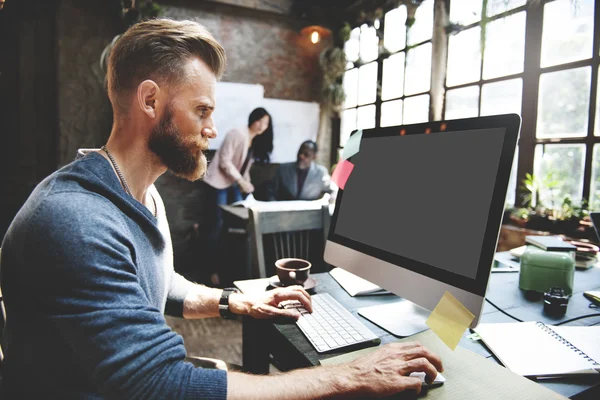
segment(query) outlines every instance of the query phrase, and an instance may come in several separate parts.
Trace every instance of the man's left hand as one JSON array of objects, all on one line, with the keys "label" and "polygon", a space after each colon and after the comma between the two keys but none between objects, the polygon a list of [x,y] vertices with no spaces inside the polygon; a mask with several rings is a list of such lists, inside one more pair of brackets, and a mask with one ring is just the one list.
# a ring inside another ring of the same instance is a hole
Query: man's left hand
[{"label": "man's left hand", "polygon": [[279,317],[289,317],[297,320],[300,316],[299,311],[294,308],[279,308],[279,304],[285,301],[292,300],[299,301],[307,311],[312,312],[312,304],[310,296],[302,286],[296,285],[283,288],[278,288],[261,293],[253,294],[232,293],[229,298],[230,309],[234,314],[247,315],[257,319],[263,319]]}]

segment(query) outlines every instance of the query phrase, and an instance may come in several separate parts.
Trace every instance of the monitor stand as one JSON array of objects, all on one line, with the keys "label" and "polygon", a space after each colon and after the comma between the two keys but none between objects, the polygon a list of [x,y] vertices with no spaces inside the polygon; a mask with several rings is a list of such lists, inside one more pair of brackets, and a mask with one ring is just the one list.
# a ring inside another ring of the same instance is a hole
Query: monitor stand
[{"label": "monitor stand", "polygon": [[358,309],[358,314],[362,316],[395,336],[404,337],[410,336],[423,331],[429,329],[425,322],[430,315],[430,311],[407,300],[403,300],[398,302],[367,307]]}]

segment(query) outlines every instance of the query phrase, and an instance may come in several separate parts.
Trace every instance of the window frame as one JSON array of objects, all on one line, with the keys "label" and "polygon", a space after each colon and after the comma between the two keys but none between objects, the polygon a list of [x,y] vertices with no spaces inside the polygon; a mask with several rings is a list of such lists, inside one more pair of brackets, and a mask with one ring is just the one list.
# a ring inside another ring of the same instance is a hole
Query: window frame
[{"label": "window frame", "polygon": [[[402,96],[382,100],[383,70],[383,64],[386,59],[394,55],[401,53],[405,53],[404,62],[404,76],[401,78],[404,80],[406,75],[407,57],[409,51],[417,48],[428,43],[432,44],[431,59],[433,63],[433,41],[435,22],[435,0],[434,1],[434,18],[432,22],[432,37],[426,40],[418,42],[412,45],[408,45],[409,32],[409,28],[405,26],[405,44],[403,48],[394,52],[387,51],[381,54],[375,59],[364,63],[360,58],[360,52],[358,63],[354,62],[354,66],[346,70],[347,72],[353,69],[357,69],[363,66],[374,62],[377,63],[377,90],[375,102],[363,105],[357,104],[356,106],[344,108],[340,111],[340,114],[349,109],[356,109],[358,114],[358,109],[365,106],[375,104],[375,128],[381,128],[381,114],[382,104],[393,101],[402,100],[404,114],[404,102],[407,98],[411,98],[425,95],[429,95],[429,101],[428,120],[423,122],[432,121],[432,89],[433,83],[432,79],[433,73],[430,73],[429,78],[430,82],[428,91],[406,95],[406,82],[404,81]],[[343,148],[341,145],[341,126],[341,118],[332,126],[337,130],[337,135],[333,135],[332,160],[337,160],[339,154]],[[380,25],[378,30],[383,33],[385,30],[385,16],[378,20]],[[353,28],[360,28],[362,24],[360,25]]]},{"label": "window frame", "polygon": [[[520,183],[525,179],[527,173],[533,174],[535,149],[537,145],[558,144],[585,144],[585,150],[582,199],[587,202],[590,198],[594,145],[600,145],[600,136],[594,136],[599,87],[598,83],[600,63],[600,0],[594,1],[594,26],[591,58],[541,68],[541,59],[544,6],[556,0],[541,0],[535,3],[529,3],[487,18],[487,11],[482,0],[482,20],[463,26],[464,30],[485,24],[522,12],[526,12],[525,23],[524,64],[523,72],[483,80],[484,57],[483,53],[480,68],[480,80],[448,87],[446,83],[448,55],[449,34],[444,32],[443,43],[445,47],[444,51],[436,51],[436,26],[446,26],[449,21],[450,0],[444,0],[445,13],[439,13],[435,3],[432,38],[411,46],[407,45],[402,50],[380,54],[373,62],[378,62],[377,83],[380,89],[382,84],[383,61],[390,56],[430,42],[432,43],[432,71],[430,75],[430,88],[427,92],[387,99],[385,102],[408,98],[425,94],[429,94],[429,122],[445,118],[446,105],[444,100],[439,108],[438,91],[445,98],[446,91],[478,85],[479,99],[478,115],[481,115],[482,85],[522,78],[521,112],[522,121],[520,138],[518,146],[517,175],[517,183],[514,191],[516,208],[522,205],[527,191]],[[536,138],[540,79],[544,73],[561,71],[588,66],[592,69],[587,133],[585,137],[571,138]],[[340,144],[340,119],[335,117],[333,126],[334,130],[331,159],[336,161],[342,148]],[[380,128],[382,98],[379,89],[375,103],[376,108],[375,123],[376,128]],[[436,54],[442,54],[443,67],[439,68],[440,60],[436,60]],[[385,32],[385,17],[380,22],[380,31]],[[440,72],[444,76],[442,80],[437,79]],[[486,37],[482,28],[481,34],[482,40]],[[576,203],[581,199],[573,199]]]},{"label": "window frame", "polygon": [[[528,7],[526,21],[524,70],[523,79],[521,139],[519,145],[519,155],[517,175],[517,182],[523,182],[527,173],[533,174],[534,166],[534,157],[536,145],[561,144],[585,144],[583,183],[583,190],[581,194],[581,199],[572,199],[576,202],[590,200],[590,194],[593,160],[593,145],[600,143],[600,136],[594,136],[598,85],[598,69],[600,65],[600,6],[600,0],[595,0],[594,9],[594,25],[592,51],[592,58],[545,67],[541,67],[541,60],[544,6],[556,0],[543,0],[538,3]],[[541,75],[545,73],[561,71],[588,66],[592,67],[587,135],[583,137],[572,138],[536,138],[540,81]],[[516,206],[523,205],[523,199],[527,192],[521,185],[517,184],[515,196]]]}]

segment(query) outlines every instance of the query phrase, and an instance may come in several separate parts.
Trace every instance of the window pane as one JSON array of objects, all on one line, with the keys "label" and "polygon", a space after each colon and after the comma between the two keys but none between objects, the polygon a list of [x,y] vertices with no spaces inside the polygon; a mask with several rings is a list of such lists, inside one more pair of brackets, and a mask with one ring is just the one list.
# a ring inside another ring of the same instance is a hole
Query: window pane
[{"label": "window pane", "polygon": [[522,86],[522,80],[520,78],[482,85],[481,116],[502,114],[511,113],[521,114]]},{"label": "window pane", "polygon": [[479,110],[479,86],[470,86],[465,88],[450,90],[446,91],[446,98],[445,119],[456,119],[472,117],[477,117]]},{"label": "window pane", "polygon": [[417,44],[432,38],[434,10],[434,0],[424,0],[418,7],[415,14],[415,21],[408,31],[408,45],[412,45]]},{"label": "window pane", "polygon": [[343,82],[344,93],[346,94],[346,98],[344,104],[344,108],[354,107],[357,105],[358,95],[358,69],[354,68],[345,72]]},{"label": "window pane", "polygon": [[600,211],[600,144],[595,144],[593,151],[593,158],[592,179],[591,183],[589,205],[590,203],[590,208],[596,211]]},{"label": "window pane", "polygon": [[344,146],[348,139],[352,131],[356,129],[356,119],[357,113],[355,108],[345,110],[341,113],[340,130],[340,146]]},{"label": "window pane", "polygon": [[366,62],[374,60],[378,57],[378,38],[374,27],[370,27],[365,24],[361,26],[360,43],[360,57],[363,62]]},{"label": "window pane", "polygon": [[515,153],[511,170],[505,202],[505,207],[513,207],[515,204],[515,194],[517,186],[517,179],[518,157],[519,154],[517,146]]},{"label": "window pane", "polygon": [[594,0],[579,0],[575,2],[571,0],[558,0],[545,4],[544,9],[541,62],[542,67],[550,66],[588,58],[592,56],[592,52],[594,13]]},{"label": "window pane", "polygon": [[403,96],[404,86],[404,73],[405,53],[401,52],[391,56],[383,61],[382,97],[382,100],[386,100]]},{"label": "window pane", "polygon": [[535,150],[534,167],[534,176],[540,183],[540,188],[539,192],[541,205],[552,208],[561,206],[565,197],[569,196],[573,203],[580,204],[583,187],[583,177],[585,145],[581,144],[551,144],[549,145],[537,145]]},{"label": "window pane", "polygon": [[583,67],[563,71],[541,74],[540,81],[537,126],[537,137],[582,137],[587,135],[591,79],[591,67]]},{"label": "window pane", "polygon": [[400,125],[402,124],[403,106],[403,100],[395,100],[388,102],[382,103],[381,108],[381,117],[380,126],[382,127]]},{"label": "window pane", "polygon": [[447,69],[447,86],[453,86],[480,80],[481,56],[480,36],[481,30],[479,26],[461,32],[449,38],[448,60]]},{"label": "window pane", "polygon": [[406,6],[403,5],[386,13],[385,18],[384,45],[387,50],[391,52],[395,52],[404,48],[406,44],[406,25],[407,13]]},{"label": "window pane", "polygon": [[405,87],[405,94],[408,95],[429,91],[430,87],[431,63],[431,51],[432,47],[431,43],[427,43],[407,51]]},{"label": "window pane", "polygon": [[345,53],[348,61],[354,61],[358,60],[359,56],[359,48],[360,28],[354,28],[351,33],[349,40],[345,43],[344,48]]},{"label": "window pane", "polygon": [[[600,79],[598,82],[597,92],[596,103],[597,106],[595,124],[595,134],[596,136],[600,136]],[[600,66],[598,72],[600,73]]]},{"label": "window pane", "polygon": [[376,115],[375,105],[370,105],[366,106],[357,108],[357,129],[367,129],[375,127],[375,113]]},{"label": "window pane", "polygon": [[486,39],[483,74],[483,79],[488,79],[523,72],[524,64],[524,55],[526,12],[520,12],[514,15],[491,22],[486,26]]},{"label": "window pane", "polygon": [[526,0],[488,0],[487,7],[487,16],[490,17],[504,12],[521,6],[526,4]]},{"label": "window pane", "polygon": [[427,122],[429,119],[429,95],[421,95],[413,97],[406,98],[404,102],[404,113],[403,124],[410,124],[422,122]]},{"label": "window pane", "polygon": [[451,0],[450,5],[450,21],[453,23],[458,23],[462,25],[468,25],[472,23],[477,22],[481,20],[482,3],[481,0]]},{"label": "window pane", "polygon": [[361,105],[365,104],[374,103],[376,99],[377,89],[377,62],[372,62],[372,63],[364,65],[359,68],[358,79],[359,84],[358,99],[358,104]]}]

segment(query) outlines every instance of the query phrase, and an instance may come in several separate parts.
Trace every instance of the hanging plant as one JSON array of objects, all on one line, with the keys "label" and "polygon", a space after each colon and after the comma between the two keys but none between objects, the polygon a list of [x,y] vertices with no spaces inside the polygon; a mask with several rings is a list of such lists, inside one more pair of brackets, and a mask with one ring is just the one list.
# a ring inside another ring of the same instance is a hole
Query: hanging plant
[{"label": "hanging plant", "polygon": [[343,105],[346,97],[342,83],[335,82],[327,86],[322,88],[322,95],[323,101],[326,106],[333,111],[337,112],[341,111]]},{"label": "hanging plant", "polygon": [[152,0],[121,0],[122,8],[122,16],[127,28],[138,22],[149,19],[158,17],[162,12],[161,6]]},{"label": "hanging plant", "polygon": [[[160,16],[162,12],[161,6],[152,0],[121,0],[122,10],[122,17],[127,29],[134,24],[142,21]],[[103,50],[100,57],[100,67],[104,74],[104,83],[105,89],[107,84],[106,78],[108,62],[108,58],[113,47],[122,34],[117,34],[112,40]]]},{"label": "hanging plant", "polygon": [[343,76],[345,72],[347,61],[345,53],[343,49],[339,47],[332,47],[324,50],[320,55],[319,62],[323,74],[322,95],[324,105],[337,112],[342,105],[345,99],[345,95],[342,83]]},{"label": "hanging plant", "polygon": [[338,32],[338,37],[340,41],[342,44],[346,42],[350,39],[352,29],[349,23],[345,22]]}]

